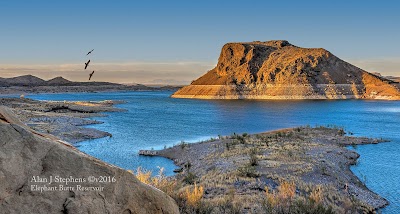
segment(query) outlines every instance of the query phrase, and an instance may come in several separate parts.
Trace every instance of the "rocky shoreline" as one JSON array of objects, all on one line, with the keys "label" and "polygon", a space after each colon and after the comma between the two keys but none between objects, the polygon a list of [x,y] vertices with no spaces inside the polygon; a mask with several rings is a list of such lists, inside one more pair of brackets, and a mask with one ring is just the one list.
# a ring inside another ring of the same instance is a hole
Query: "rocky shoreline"
[{"label": "rocky shoreline", "polygon": [[[315,128],[305,127],[300,127],[251,135],[246,134],[229,136],[193,144],[182,143],[173,147],[162,150],[140,150],[139,155],[160,156],[173,160],[180,169],[175,177],[186,179],[189,175],[193,181],[206,187],[205,196],[206,200],[214,200],[230,194],[234,190],[237,200],[249,201],[246,209],[250,209],[265,192],[265,186],[274,191],[282,181],[293,181],[296,185],[296,195],[308,195],[313,187],[319,186],[323,189],[326,206],[332,206],[336,212],[351,211],[369,211],[381,208],[389,204],[386,200],[366,188],[363,182],[350,171],[350,166],[356,163],[359,156],[356,152],[347,149],[346,146],[367,144],[384,142],[385,140],[346,136],[343,129],[320,127]],[[120,101],[80,102],[40,101],[23,98],[0,98],[0,105],[6,106],[25,124],[35,131],[50,136],[54,135],[67,142],[74,143],[90,139],[113,136],[109,133],[81,126],[102,123],[88,118],[92,117],[106,116],[103,112],[125,111],[113,106],[124,102]]]},{"label": "rocky shoreline", "polygon": [[257,197],[265,196],[265,187],[274,190],[283,181],[293,181],[296,185],[296,195],[303,196],[309,194],[312,188],[320,186],[322,190],[325,205],[333,207],[337,213],[352,212],[366,212],[376,210],[389,204],[386,200],[368,189],[350,170],[350,166],[356,164],[359,154],[346,148],[346,146],[353,145],[373,144],[386,141],[381,139],[373,139],[361,137],[346,136],[343,129],[322,127],[313,128],[307,127],[298,128],[281,130],[251,135],[234,135],[192,144],[182,143],[173,147],[160,150],[141,150],[138,154],[150,156],[161,156],[173,160],[175,164],[181,167],[181,172],[175,177],[184,178],[190,175],[198,185],[203,185],[206,190],[205,197],[211,200],[222,197],[233,191],[237,200],[247,201],[252,200],[248,208],[257,207]]},{"label": "rocky shoreline", "polygon": [[24,98],[0,98],[0,104],[11,108],[13,112],[17,115],[20,120],[34,130],[56,136],[65,141],[73,144],[79,142],[91,139],[106,137],[112,137],[111,133],[106,132],[91,128],[83,127],[87,125],[103,123],[101,121],[93,120],[87,118],[94,117],[105,117],[104,112],[109,112],[124,111],[126,110],[114,107],[113,105],[123,103],[123,101],[111,101],[89,102],[57,101],[40,101]]},{"label": "rocky shoreline", "polygon": [[[11,108],[0,106],[0,213],[135,213],[152,214],[156,213],[175,214],[179,213],[178,207],[173,199],[158,189],[142,183],[132,173],[104,162],[79,151],[68,143],[52,135],[35,131],[21,121]],[[35,106],[33,108],[48,109],[42,102],[40,107]],[[74,106],[74,109],[89,109]],[[53,107],[54,103],[48,104]],[[72,106],[77,104],[68,104]],[[28,107],[32,107],[31,103]]]}]

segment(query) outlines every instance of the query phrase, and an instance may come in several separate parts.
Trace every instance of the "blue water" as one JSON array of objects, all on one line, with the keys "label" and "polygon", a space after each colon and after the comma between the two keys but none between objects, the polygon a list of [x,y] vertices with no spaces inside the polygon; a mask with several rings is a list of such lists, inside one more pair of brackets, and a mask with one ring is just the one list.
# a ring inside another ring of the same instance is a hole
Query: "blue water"
[{"label": "blue water", "polygon": [[383,209],[383,213],[399,213],[400,207],[400,101],[371,101],[359,100],[321,101],[265,101],[243,100],[206,100],[174,99],[169,97],[172,92],[116,92],[112,93],[47,94],[31,95],[27,97],[42,100],[106,100],[115,99],[128,101],[117,106],[129,111],[106,113],[110,117],[95,118],[105,122],[91,127],[112,133],[113,137],[87,141],[77,144],[80,150],[105,161],[127,169],[136,169],[139,165],[157,172],[157,166],[163,166],[170,175],[175,167],[171,161],[163,158],[138,157],[137,152],[141,149],[158,149],[178,143],[183,140],[187,142],[193,142],[221,135],[228,135],[234,133],[256,133],[275,129],[305,125],[333,125],[342,126],[356,136],[380,137],[391,140],[391,142],[374,145],[365,145],[355,148],[357,152],[361,154],[358,164],[352,168],[356,175],[365,180],[368,187],[389,200],[391,204],[387,208]]}]

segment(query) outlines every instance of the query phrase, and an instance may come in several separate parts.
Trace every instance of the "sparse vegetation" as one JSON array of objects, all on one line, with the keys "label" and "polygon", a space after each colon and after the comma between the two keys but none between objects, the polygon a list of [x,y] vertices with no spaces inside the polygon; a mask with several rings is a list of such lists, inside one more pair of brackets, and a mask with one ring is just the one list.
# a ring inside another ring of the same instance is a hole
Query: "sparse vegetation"
[{"label": "sparse vegetation", "polygon": [[243,166],[238,168],[237,171],[239,176],[246,177],[255,178],[259,176],[254,166],[249,165],[251,164],[247,164]]},{"label": "sparse vegetation", "polygon": [[341,128],[338,130],[338,134],[341,136],[344,136],[346,133],[343,128]]},{"label": "sparse vegetation", "polygon": [[[135,175],[142,182],[153,186],[163,191],[173,198],[174,198],[178,205],[181,213],[193,214],[196,213],[231,213],[236,214],[243,213],[243,210],[248,206],[245,201],[241,202],[237,200],[235,189],[230,189],[223,197],[212,200],[204,198],[205,191],[204,186],[196,184],[186,186],[175,178],[169,178],[164,175],[162,167],[157,176],[151,177],[151,171],[149,171],[138,168]],[[294,182],[282,181],[280,185],[274,190],[270,190],[266,186],[264,196],[258,197],[251,199],[258,201],[260,206],[252,208],[255,213],[270,213],[274,214],[281,213],[296,213],[327,214],[333,213],[332,208],[323,206],[323,200],[321,187],[317,187],[312,191],[308,197],[296,195],[296,186]]]},{"label": "sparse vegetation", "polygon": [[185,149],[185,147],[189,146],[187,145],[189,144],[184,141],[181,141],[179,145],[180,145],[181,149]]},{"label": "sparse vegetation", "polygon": [[[229,137],[219,137],[214,141],[208,141],[198,144],[194,144],[182,150],[179,145],[168,150],[177,161],[183,170],[173,178],[176,182],[173,193],[167,193],[179,203],[181,213],[335,213],[355,213],[373,209],[369,205],[361,201],[359,197],[349,195],[347,191],[343,189],[345,184],[353,182],[352,188],[362,188],[362,181],[357,183],[357,179],[348,169],[344,163],[334,162],[343,158],[353,161],[357,159],[352,151],[347,150],[344,146],[352,144],[356,145],[368,142],[376,142],[372,139],[341,136],[339,127],[333,128],[320,126],[315,128],[302,127],[255,135],[241,134],[234,134]],[[188,202],[188,193],[199,192],[201,186],[203,190],[203,195],[199,201],[195,203]],[[149,175],[143,175],[146,179]]]},{"label": "sparse vegetation", "polygon": [[258,165],[258,156],[257,158],[258,149],[256,148],[252,148],[250,151],[249,155],[250,157],[249,165],[251,166],[255,166]]},{"label": "sparse vegetation", "polygon": [[194,183],[194,187],[192,191],[188,188],[185,193],[187,204],[192,207],[197,208],[199,207],[201,199],[202,199],[204,192],[204,188],[201,186],[197,186],[196,183]]},{"label": "sparse vegetation", "polygon": [[197,178],[197,176],[190,172],[187,172],[183,179],[183,183],[184,182],[188,184],[194,184],[196,182]]}]

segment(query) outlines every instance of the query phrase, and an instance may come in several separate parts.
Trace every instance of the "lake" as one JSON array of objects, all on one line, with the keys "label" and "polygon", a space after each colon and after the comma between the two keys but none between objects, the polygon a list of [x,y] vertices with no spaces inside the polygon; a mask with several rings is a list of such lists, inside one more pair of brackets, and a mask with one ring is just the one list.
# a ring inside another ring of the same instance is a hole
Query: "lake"
[{"label": "lake", "polygon": [[390,140],[391,142],[374,145],[365,145],[354,148],[361,156],[357,165],[350,169],[372,190],[389,200],[391,204],[381,211],[385,213],[399,213],[400,207],[400,101],[336,100],[268,101],[254,100],[208,100],[174,99],[169,97],[173,92],[163,91],[161,92],[124,92],[45,94],[30,95],[26,97],[41,100],[123,100],[127,102],[116,106],[127,110],[127,112],[114,112],[106,113],[109,117],[93,118],[105,123],[88,126],[114,134],[112,138],[105,138],[86,141],[76,144],[80,150],[109,163],[113,164],[126,169],[135,169],[140,166],[157,172],[159,167],[164,167],[168,175],[173,174],[172,170],[176,168],[172,161],[159,157],[145,157],[136,155],[140,149],[159,149],[183,142],[196,142],[220,135],[229,135],[233,133],[255,133],[282,128],[311,125],[332,125],[341,126],[358,136],[376,137]]}]

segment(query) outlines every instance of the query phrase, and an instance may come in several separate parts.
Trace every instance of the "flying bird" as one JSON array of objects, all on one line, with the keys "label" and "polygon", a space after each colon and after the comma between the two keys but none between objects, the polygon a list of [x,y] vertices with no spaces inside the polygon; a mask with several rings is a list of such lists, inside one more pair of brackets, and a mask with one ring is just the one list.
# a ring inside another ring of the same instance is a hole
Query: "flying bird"
[{"label": "flying bird", "polygon": [[93,48],[92,50],[87,53],[87,55],[91,54],[94,50]]},{"label": "flying bird", "polygon": [[91,78],[93,75],[95,71],[92,71],[89,75],[89,80],[91,80]]},{"label": "flying bird", "polygon": [[86,64],[85,62],[85,68],[86,70],[90,62],[90,60],[88,60]]}]

